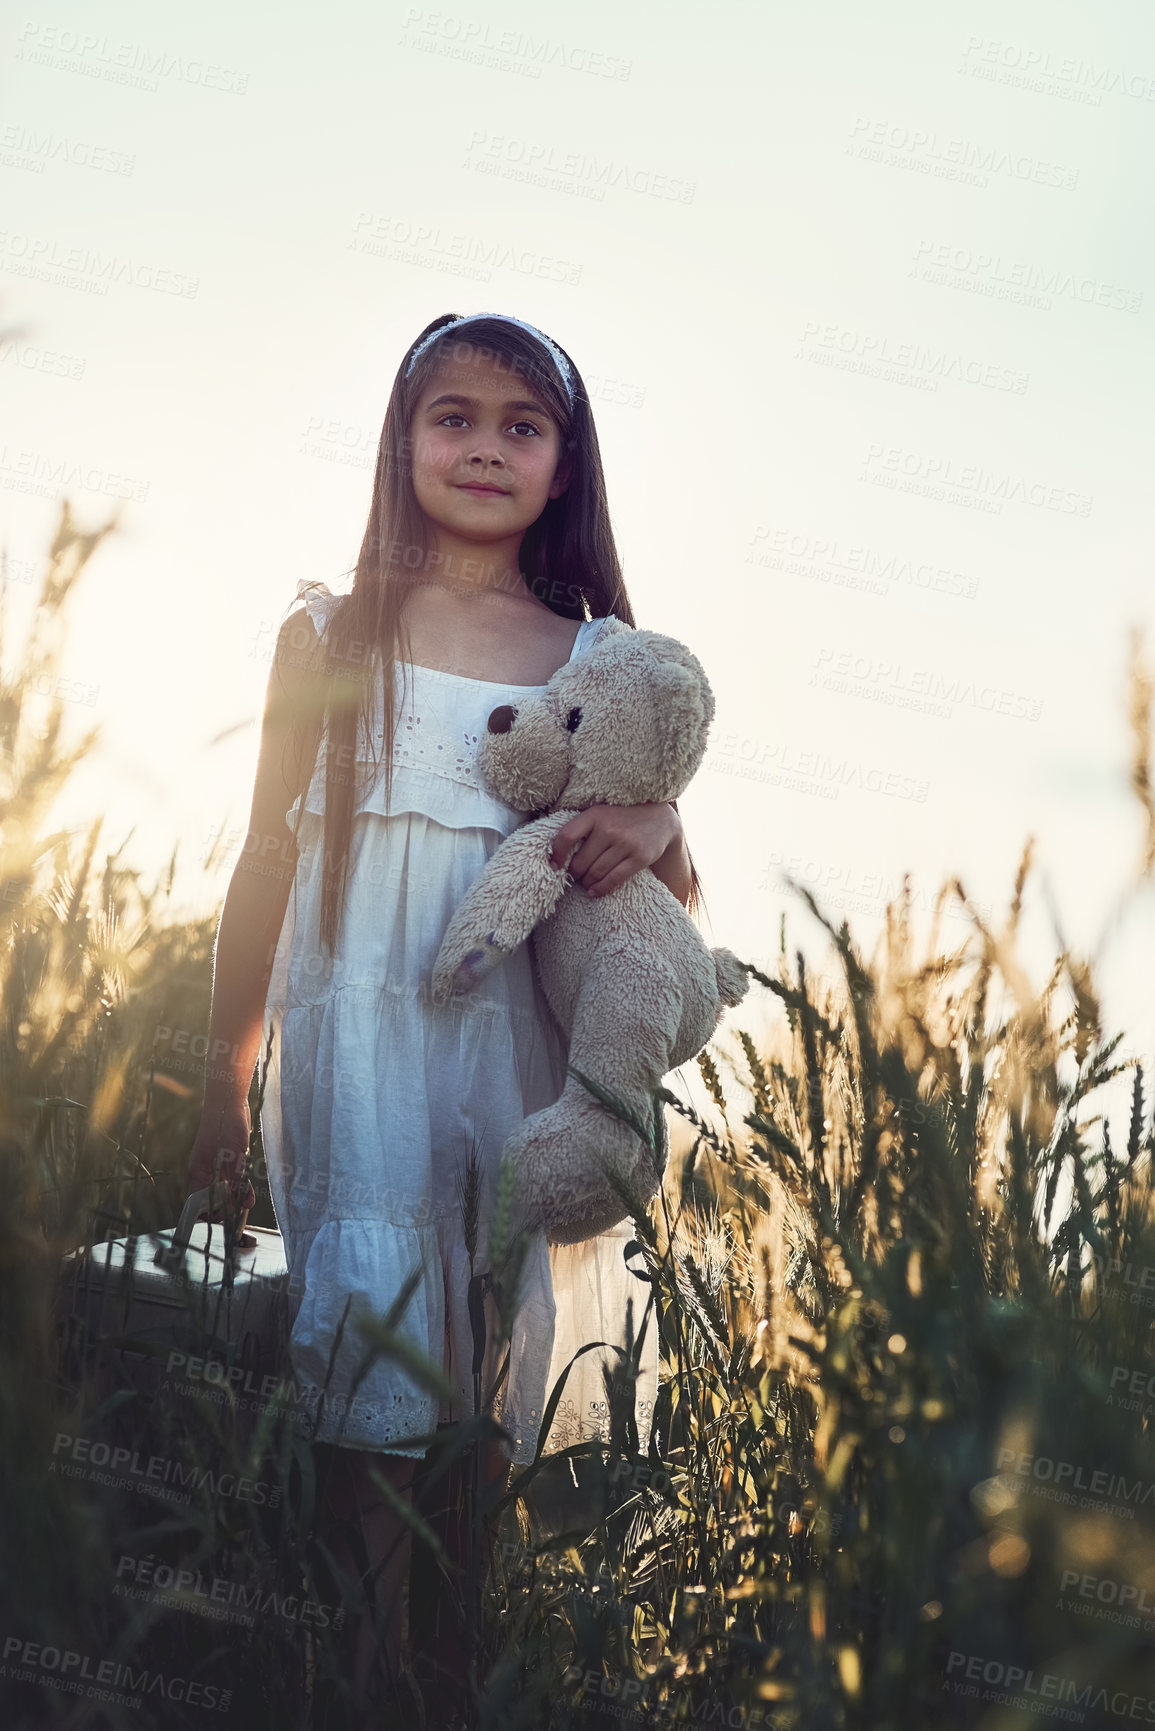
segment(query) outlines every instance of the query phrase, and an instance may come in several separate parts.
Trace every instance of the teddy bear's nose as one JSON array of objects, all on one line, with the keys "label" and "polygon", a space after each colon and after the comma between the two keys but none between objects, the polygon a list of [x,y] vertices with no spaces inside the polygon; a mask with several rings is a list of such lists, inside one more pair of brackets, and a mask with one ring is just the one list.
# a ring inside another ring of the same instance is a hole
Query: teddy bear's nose
[{"label": "teddy bear's nose", "polygon": [[499,734],[510,731],[512,726],[515,713],[515,709],[512,705],[506,704],[493,709],[488,719],[487,728],[490,733]]}]

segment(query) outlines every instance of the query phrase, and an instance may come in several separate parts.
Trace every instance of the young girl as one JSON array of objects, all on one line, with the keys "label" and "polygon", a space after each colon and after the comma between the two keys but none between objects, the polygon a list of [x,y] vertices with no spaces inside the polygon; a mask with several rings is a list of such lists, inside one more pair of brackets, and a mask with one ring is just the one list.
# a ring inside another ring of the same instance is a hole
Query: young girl
[{"label": "young girl", "polygon": [[[403,1495],[436,1427],[474,1413],[474,1335],[468,1301],[471,1278],[488,1270],[489,1231],[500,1150],[519,1121],[557,1099],[565,1083],[566,1046],[523,945],[468,995],[440,1008],[429,997],[431,970],[451,915],[504,837],[528,819],[488,794],[477,773],[476,747],[492,708],[541,690],[559,666],[593,648],[606,615],[634,625],[610,526],[598,445],[584,384],[568,355],[536,328],[506,314],[439,317],[408,350],[395,379],[380,440],[369,522],[348,595],[303,582],[276,644],[247,840],[226,896],[217,942],[210,1047],[236,1059],[207,1076],[203,1119],[189,1164],[190,1190],[208,1182],[219,1161],[240,1201],[256,1199],[240,1172],[250,1127],[246,1100],[254,1066],[272,1035],[261,1122],[270,1186],[290,1272],[292,1370],[307,1428],[329,1457],[328,1517],[359,1516],[388,1601],[388,1654],[396,1662],[404,1556],[395,1515],[368,1478],[373,1470]],[[548,1393],[577,1350],[593,1340],[626,1345],[628,1300],[636,1334],[646,1290],[622,1258],[634,1230],[629,1218],[615,1231],[573,1246],[532,1240],[521,1281],[507,1380],[491,1410],[514,1440],[504,1454],[519,1464],[533,1459]],[[639,870],[650,870],[693,912],[699,885],[673,804],[587,809],[560,831],[551,861],[591,895],[610,894]],[[588,1351],[572,1367],[545,1451],[608,1431],[602,1366],[620,1355]],[[459,1391],[450,1403],[387,1353],[357,1382],[366,1352],[356,1316],[383,1315],[407,1292],[395,1329]],[[650,1313],[635,1410],[644,1450],[657,1384],[657,1332]],[[492,1295],[487,1297],[484,1385],[491,1388],[502,1358]],[[372,1630],[366,1626],[357,1656],[357,1682],[367,1682]]]}]

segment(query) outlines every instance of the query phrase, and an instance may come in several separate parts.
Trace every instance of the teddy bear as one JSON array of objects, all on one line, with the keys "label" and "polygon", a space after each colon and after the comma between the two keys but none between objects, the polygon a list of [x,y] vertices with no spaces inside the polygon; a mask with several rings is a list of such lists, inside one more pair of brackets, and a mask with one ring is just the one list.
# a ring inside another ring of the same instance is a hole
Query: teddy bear
[{"label": "teddy bear", "polygon": [[529,818],[500,844],[450,919],[434,967],[430,995],[440,1005],[469,990],[522,943],[531,940],[538,978],[569,1047],[568,1077],[559,1100],[526,1118],[506,1143],[502,1157],[513,1159],[523,1225],[543,1229],[550,1243],[574,1243],[610,1230],[630,1213],[610,1175],[644,1208],[662,1183],[656,1156],[631,1126],[604,1106],[577,1073],[610,1091],[647,1127],[654,1121],[655,1095],[665,1075],[698,1054],[715,1032],[725,1008],[740,1003],[750,986],[746,968],[728,948],[709,948],[681,903],[650,869],[641,871],[608,895],[590,897],[566,870],[577,843],[556,868],[548,857],[563,824],[590,805],[670,801],[682,794],[703,760],[715,705],[701,662],[675,638],[631,626],[609,614],[593,647],[557,670],[541,692],[494,708],[476,753],[480,778],[499,799]]}]

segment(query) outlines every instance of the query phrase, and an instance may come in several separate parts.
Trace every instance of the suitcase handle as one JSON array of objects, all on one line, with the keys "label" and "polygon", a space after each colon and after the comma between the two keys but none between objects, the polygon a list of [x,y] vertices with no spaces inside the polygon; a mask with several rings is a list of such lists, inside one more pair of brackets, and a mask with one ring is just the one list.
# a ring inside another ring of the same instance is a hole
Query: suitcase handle
[{"label": "suitcase handle", "polygon": [[[154,1262],[164,1268],[177,1266],[187,1250],[193,1228],[201,1211],[223,1206],[229,1195],[228,1180],[221,1179],[214,1183],[190,1194],[184,1204],[170,1242],[159,1246],[154,1256]],[[255,1240],[245,1243],[244,1229],[249,1211],[245,1209],[241,1216],[235,1251],[254,1248]]]}]

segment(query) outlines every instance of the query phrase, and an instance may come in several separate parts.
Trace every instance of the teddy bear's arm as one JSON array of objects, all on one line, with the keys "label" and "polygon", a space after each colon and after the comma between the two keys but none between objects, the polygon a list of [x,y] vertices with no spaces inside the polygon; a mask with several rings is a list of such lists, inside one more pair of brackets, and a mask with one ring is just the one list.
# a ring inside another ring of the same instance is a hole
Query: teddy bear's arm
[{"label": "teddy bear's arm", "polygon": [[432,978],[433,1002],[445,1003],[454,991],[468,991],[531,935],[535,927],[552,914],[573,879],[566,869],[551,866],[548,855],[556,835],[578,811],[561,809],[520,827],[502,842],[451,917],[435,963]]}]

